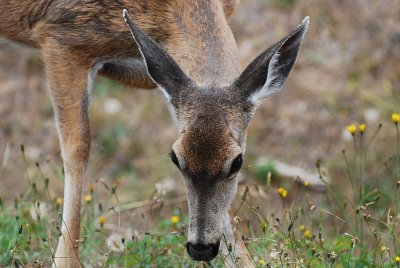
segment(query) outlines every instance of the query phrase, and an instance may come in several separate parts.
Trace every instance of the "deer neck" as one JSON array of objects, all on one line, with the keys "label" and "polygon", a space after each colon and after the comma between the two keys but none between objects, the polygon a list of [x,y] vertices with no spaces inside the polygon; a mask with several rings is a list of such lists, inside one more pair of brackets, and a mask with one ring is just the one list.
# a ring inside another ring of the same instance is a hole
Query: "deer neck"
[{"label": "deer neck", "polygon": [[201,1],[190,1],[191,5],[185,4],[185,1],[176,1],[171,9],[170,18],[174,25],[176,36],[173,40],[165,45],[166,48],[185,73],[200,85],[208,86],[210,85],[218,87],[230,84],[239,75],[238,62],[238,51],[235,40],[226,20],[222,5],[219,1]]}]

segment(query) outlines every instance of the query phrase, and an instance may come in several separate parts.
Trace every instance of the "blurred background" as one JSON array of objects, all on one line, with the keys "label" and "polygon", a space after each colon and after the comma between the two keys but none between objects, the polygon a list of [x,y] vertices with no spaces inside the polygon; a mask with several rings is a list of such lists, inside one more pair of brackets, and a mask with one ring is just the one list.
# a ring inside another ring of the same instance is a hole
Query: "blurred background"
[{"label": "blurred background", "polygon": [[[390,114],[400,110],[400,0],[355,1],[349,0],[322,1],[270,0],[243,0],[230,23],[239,47],[242,69],[261,52],[283,37],[299,24],[305,16],[310,16],[310,25],[296,63],[286,85],[279,93],[268,99],[260,106],[249,128],[246,154],[241,183],[247,185],[263,184],[268,170],[273,169],[273,161],[280,161],[310,172],[316,172],[315,163],[320,158],[333,183],[340,183],[343,172],[343,161],[339,162],[343,148],[352,148],[352,138],[345,130],[346,125],[366,123],[368,131],[374,132],[380,122],[390,122]],[[128,88],[98,76],[94,89],[90,111],[93,142],[84,193],[88,193],[90,184],[100,183],[119,186],[118,194],[121,203],[150,199],[155,193],[166,192],[171,196],[184,196],[184,188],[178,171],[171,162],[168,155],[177,133],[160,92]],[[12,203],[17,196],[28,188],[26,176],[49,178],[51,197],[62,196],[63,187],[62,164],[45,73],[38,52],[1,40],[0,47],[0,196],[5,203]],[[383,156],[386,152],[393,153],[393,145],[387,140],[396,133],[393,129],[386,128],[384,137],[377,136],[373,154],[369,155],[370,161],[384,162]],[[272,177],[272,183],[279,187],[282,182]],[[20,145],[24,145],[26,164],[20,150]],[[184,210],[186,205],[184,201],[180,205]]]}]

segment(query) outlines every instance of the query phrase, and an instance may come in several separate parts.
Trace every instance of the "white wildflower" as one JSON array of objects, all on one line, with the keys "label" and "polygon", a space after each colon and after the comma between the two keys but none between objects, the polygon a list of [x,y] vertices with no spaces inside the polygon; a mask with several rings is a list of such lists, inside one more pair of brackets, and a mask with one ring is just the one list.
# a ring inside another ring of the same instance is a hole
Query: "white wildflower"
[{"label": "white wildflower", "polygon": [[125,249],[125,245],[126,244],[122,243],[123,238],[120,234],[116,233],[113,233],[107,238],[106,243],[108,247],[112,251],[117,252],[121,252]]},{"label": "white wildflower", "polygon": [[279,257],[279,253],[276,249],[272,249],[272,250],[269,255],[270,258],[274,260],[278,259]]},{"label": "white wildflower", "polygon": [[366,122],[373,123],[377,121],[378,121],[380,115],[380,111],[379,110],[374,108],[369,108],[371,109],[367,109],[364,113],[364,118]]},{"label": "white wildflower", "polygon": [[47,218],[48,212],[47,204],[42,202],[36,202],[31,206],[30,210],[30,214],[31,218],[35,221],[39,221],[39,220]]},{"label": "white wildflower", "polygon": [[164,196],[169,192],[175,189],[176,187],[175,180],[174,180],[170,178],[167,178],[160,181],[155,184],[156,190],[156,194],[159,196]]},{"label": "white wildflower", "polygon": [[120,101],[114,98],[110,98],[106,100],[104,104],[104,108],[105,112],[111,115],[117,114],[117,113],[121,111],[122,107]]}]

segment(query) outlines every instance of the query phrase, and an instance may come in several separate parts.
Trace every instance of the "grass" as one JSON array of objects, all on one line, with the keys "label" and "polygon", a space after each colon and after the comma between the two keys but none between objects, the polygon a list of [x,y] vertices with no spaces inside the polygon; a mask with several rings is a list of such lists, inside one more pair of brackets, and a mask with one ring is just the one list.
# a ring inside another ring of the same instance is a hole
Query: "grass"
[{"label": "grass", "polygon": [[[346,128],[353,141],[351,148],[342,150],[344,177],[338,185],[334,179],[328,180],[321,161],[317,160],[316,167],[321,179],[327,185],[323,200],[314,200],[309,186],[294,183],[287,188],[281,187],[277,189],[271,186],[271,175],[257,186],[273,197],[272,202],[259,205],[247,185],[242,188],[234,205],[239,229],[256,267],[400,267],[400,217],[399,210],[400,180],[400,160],[399,115],[393,114],[390,128],[376,127],[351,125]],[[185,237],[188,218],[184,210],[173,208],[183,199],[156,196],[151,200],[126,204],[120,204],[118,182],[110,186],[102,179],[90,185],[84,199],[85,203],[82,210],[81,259],[86,266],[107,267],[222,267],[225,256],[220,255],[210,263],[196,263],[188,259],[185,248]],[[10,267],[31,264],[38,267],[50,265],[53,261],[53,252],[59,236],[62,198],[50,195],[48,182],[40,168],[40,164],[35,164],[38,170],[33,178],[26,173],[30,186],[24,194],[16,197],[13,204],[5,205],[0,200],[0,265]],[[148,232],[132,231],[123,224],[133,208],[138,209],[150,206],[139,216],[144,218],[146,213],[155,218],[156,225]],[[394,131],[393,149],[382,163],[368,161],[375,139],[382,134],[390,136]],[[274,170],[269,161],[265,169],[258,167],[253,171],[259,176],[266,170]],[[279,206],[277,213],[270,213],[268,207]],[[23,145],[21,151],[23,161],[27,164]],[[106,194],[100,194],[102,187]]]}]

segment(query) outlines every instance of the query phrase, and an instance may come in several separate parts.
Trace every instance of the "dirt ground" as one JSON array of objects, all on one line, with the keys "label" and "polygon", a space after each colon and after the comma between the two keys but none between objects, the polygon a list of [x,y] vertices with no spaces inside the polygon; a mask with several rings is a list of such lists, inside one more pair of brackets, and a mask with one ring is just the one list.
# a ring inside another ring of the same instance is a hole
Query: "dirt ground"
[{"label": "dirt ground", "polygon": [[[310,16],[310,25],[295,66],[285,87],[276,95],[270,98],[262,104],[249,128],[248,142],[243,177],[247,183],[253,183],[252,170],[265,158],[278,160],[313,171],[316,159],[323,159],[328,169],[335,166],[343,147],[349,146],[350,142],[342,129],[349,123],[366,122],[368,127],[374,128],[394,111],[399,111],[400,75],[400,1],[315,1],[277,1],[243,0],[230,24],[237,40],[243,68],[259,53],[284,36],[301,22],[305,16]],[[99,78],[96,84],[91,109],[93,140],[87,183],[103,178],[110,184],[118,180],[122,182],[121,200],[143,200],[156,191],[153,183],[171,178],[179,195],[183,190],[179,174],[170,162],[168,153],[177,133],[170,118],[160,92],[125,88],[108,80]],[[26,172],[31,178],[41,178],[35,163],[39,163],[43,175],[50,178],[51,190],[54,195],[62,195],[62,172],[60,154],[44,70],[38,53],[27,48],[1,41],[0,46],[0,195],[6,202],[10,202],[27,188]],[[24,145],[27,162],[25,166],[20,150],[20,144]],[[389,144],[381,150],[391,149]]]}]

